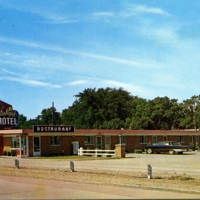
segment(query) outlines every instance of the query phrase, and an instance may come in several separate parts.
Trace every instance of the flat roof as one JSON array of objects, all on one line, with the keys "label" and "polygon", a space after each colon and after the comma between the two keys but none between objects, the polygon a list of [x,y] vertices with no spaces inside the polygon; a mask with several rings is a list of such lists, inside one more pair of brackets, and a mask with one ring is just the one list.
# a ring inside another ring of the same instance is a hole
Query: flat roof
[{"label": "flat roof", "polygon": [[70,135],[68,136],[74,135],[78,135],[82,136],[87,135],[95,135],[99,136],[104,135],[124,135],[128,136],[153,135],[158,135],[156,136],[163,135],[200,135],[200,131],[199,130],[195,131],[197,130],[124,130],[126,129],[121,130],[117,130],[93,129],[75,129],[75,131],[73,132],[64,133],[62,132],[39,132],[35,133],[32,129],[8,129],[4,130],[0,130],[0,134],[2,135],[17,134],[29,134],[33,136],[34,135],[58,135],[66,135],[64,136]]}]

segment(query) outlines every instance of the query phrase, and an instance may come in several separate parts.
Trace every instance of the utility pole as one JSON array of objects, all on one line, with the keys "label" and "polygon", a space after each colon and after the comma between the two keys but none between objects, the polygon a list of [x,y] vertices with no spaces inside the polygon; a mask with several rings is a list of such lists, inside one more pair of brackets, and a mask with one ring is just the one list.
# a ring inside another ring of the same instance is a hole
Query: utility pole
[{"label": "utility pole", "polygon": [[54,102],[52,102],[52,126],[54,123]]}]

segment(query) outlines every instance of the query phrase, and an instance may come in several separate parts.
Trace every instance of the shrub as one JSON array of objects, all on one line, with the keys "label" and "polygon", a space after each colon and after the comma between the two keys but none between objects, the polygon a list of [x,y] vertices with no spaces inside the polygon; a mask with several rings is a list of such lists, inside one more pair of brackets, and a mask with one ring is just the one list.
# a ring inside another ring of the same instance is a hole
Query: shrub
[{"label": "shrub", "polygon": [[134,153],[141,153],[144,152],[140,149],[136,149],[135,148]]},{"label": "shrub", "polygon": [[7,156],[8,152],[6,151],[4,151],[3,154],[5,156]]},{"label": "shrub", "polygon": [[155,179],[162,179],[162,177],[160,176],[156,176]]},{"label": "shrub", "polygon": [[8,156],[11,156],[11,152],[8,152]]},{"label": "shrub", "polygon": [[196,145],[195,150],[199,150],[199,146],[197,146]]},{"label": "shrub", "polygon": [[180,180],[194,180],[194,178],[193,178],[189,176],[190,177],[181,177]]},{"label": "shrub", "polygon": [[16,150],[11,150],[11,156],[16,156]]}]

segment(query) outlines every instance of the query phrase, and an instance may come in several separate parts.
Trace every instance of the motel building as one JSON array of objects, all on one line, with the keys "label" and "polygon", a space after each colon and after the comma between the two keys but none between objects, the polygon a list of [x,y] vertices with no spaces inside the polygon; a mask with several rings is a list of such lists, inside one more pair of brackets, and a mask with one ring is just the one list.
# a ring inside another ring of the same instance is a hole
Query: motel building
[{"label": "motel building", "polygon": [[22,157],[48,156],[63,155],[77,155],[80,147],[84,149],[91,149],[114,150],[120,146],[124,146],[126,153],[133,153],[137,149],[143,150],[146,145],[159,142],[160,141],[178,141],[185,145],[194,146],[198,148],[200,143],[200,130],[149,130],[103,130],[75,129],[75,127],[70,125],[66,126],[56,126],[34,125],[32,129],[18,129],[18,112],[12,108],[12,106],[0,100],[0,156],[7,155]]}]

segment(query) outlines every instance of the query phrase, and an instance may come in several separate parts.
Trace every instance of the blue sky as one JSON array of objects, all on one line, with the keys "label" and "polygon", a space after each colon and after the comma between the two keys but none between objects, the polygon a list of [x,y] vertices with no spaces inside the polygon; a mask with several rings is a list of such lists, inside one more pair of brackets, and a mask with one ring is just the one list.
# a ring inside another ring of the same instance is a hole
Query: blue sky
[{"label": "blue sky", "polygon": [[165,1],[153,0],[50,0],[16,0],[0,0],[0,88],[1,92],[0,99],[10,104],[28,119],[33,119],[41,113],[42,109],[51,107],[53,101],[57,111],[61,112],[75,101],[75,95],[87,88],[117,88],[121,87],[133,95],[148,99],[166,96],[177,99],[181,102],[195,95],[199,95],[200,80],[199,76],[200,52],[200,2],[196,0],[191,1],[181,0],[169,0]]}]

